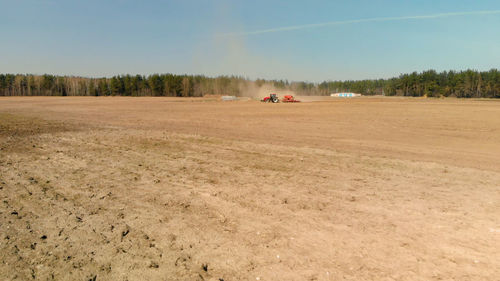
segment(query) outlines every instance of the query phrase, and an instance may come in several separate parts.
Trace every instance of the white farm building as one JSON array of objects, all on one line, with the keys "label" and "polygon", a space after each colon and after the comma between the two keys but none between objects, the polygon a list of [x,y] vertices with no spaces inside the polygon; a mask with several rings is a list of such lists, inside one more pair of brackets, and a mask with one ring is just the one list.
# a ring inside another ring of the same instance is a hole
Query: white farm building
[{"label": "white farm building", "polygon": [[334,97],[349,97],[347,98],[353,97],[357,97],[361,96],[361,94],[351,93],[333,93],[329,96]]}]

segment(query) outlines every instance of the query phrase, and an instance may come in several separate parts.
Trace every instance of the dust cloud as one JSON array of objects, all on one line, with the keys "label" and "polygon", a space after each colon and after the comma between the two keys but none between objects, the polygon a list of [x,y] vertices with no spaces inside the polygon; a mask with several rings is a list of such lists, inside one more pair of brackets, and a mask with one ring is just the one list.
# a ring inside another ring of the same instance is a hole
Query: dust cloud
[{"label": "dust cloud", "polygon": [[276,88],[271,84],[254,83],[256,79],[277,80],[295,79],[300,80],[304,74],[304,70],[296,65],[292,65],[290,62],[262,52],[252,47],[256,43],[253,39],[240,36],[220,36],[230,30],[245,30],[246,27],[236,15],[233,8],[231,1],[221,1],[214,4],[214,11],[215,11],[212,28],[206,35],[206,41],[195,48],[192,56],[191,67],[195,72],[212,77],[223,76],[234,76],[243,77],[252,83],[241,82],[238,86],[241,96],[260,98],[267,95],[272,92],[280,94],[293,94],[280,89]]},{"label": "dust cloud", "polygon": [[261,84],[257,82],[253,81],[249,81],[247,82],[243,82],[239,84],[239,88],[240,96],[244,97],[248,97],[256,99],[261,99],[268,96],[272,93],[274,93],[281,97],[285,95],[291,95],[296,96],[295,92],[291,90],[279,88],[276,87],[270,83],[265,83]]}]

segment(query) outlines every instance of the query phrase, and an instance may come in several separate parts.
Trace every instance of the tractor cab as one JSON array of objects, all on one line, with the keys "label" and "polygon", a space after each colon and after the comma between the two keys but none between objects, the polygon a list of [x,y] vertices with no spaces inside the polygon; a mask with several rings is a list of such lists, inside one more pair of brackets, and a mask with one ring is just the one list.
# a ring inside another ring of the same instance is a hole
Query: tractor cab
[{"label": "tractor cab", "polygon": [[272,93],[268,96],[263,98],[261,101],[264,102],[278,103],[280,101],[278,97],[275,93]]}]

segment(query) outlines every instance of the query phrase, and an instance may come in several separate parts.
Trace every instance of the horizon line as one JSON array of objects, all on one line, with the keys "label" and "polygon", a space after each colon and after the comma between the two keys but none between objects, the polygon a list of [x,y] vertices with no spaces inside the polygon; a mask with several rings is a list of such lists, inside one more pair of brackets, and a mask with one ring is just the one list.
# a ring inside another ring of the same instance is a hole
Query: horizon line
[{"label": "horizon line", "polygon": [[95,80],[102,79],[111,79],[115,77],[136,76],[141,76],[145,78],[156,75],[163,76],[163,75],[186,76],[190,76],[192,77],[199,76],[213,79],[227,77],[243,79],[247,81],[255,81],[259,80],[272,81],[287,81],[290,83],[303,83],[301,82],[316,84],[320,84],[324,82],[331,82],[362,81],[388,80],[396,78],[403,75],[421,74],[425,72],[433,71],[439,74],[447,72],[454,72],[458,74],[470,71],[479,73],[495,71],[500,71],[500,68],[495,67],[491,67],[488,69],[483,68],[482,70],[479,68],[468,67],[461,69],[440,69],[431,68],[409,71],[400,71],[399,75],[393,74],[384,76],[361,78],[333,79],[326,79],[313,81],[301,79],[277,78],[251,77],[239,74],[219,74],[185,73],[164,72],[146,73],[127,73],[103,75],[70,74],[54,73],[55,72],[49,73],[50,72],[42,73],[18,73],[0,72],[0,76],[5,76],[9,75],[16,76],[37,76],[39,77],[47,75],[57,77],[72,78],[95,79]]}]

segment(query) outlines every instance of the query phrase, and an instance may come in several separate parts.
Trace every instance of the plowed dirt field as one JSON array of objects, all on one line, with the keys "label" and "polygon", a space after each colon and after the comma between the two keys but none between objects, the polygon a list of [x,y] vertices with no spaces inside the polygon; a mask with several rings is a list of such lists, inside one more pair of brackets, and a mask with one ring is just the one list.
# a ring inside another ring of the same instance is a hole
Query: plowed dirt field
[{"label": "plowed dirt field", "polygon": [[0,280],[390,280],[500,280],[500,102],[492,100],[377,98],[339,99],[291,104],[266,104],[255,101],[220,102],[215,99],[190,98],[58,97],[1,97],[0,102]]}]

